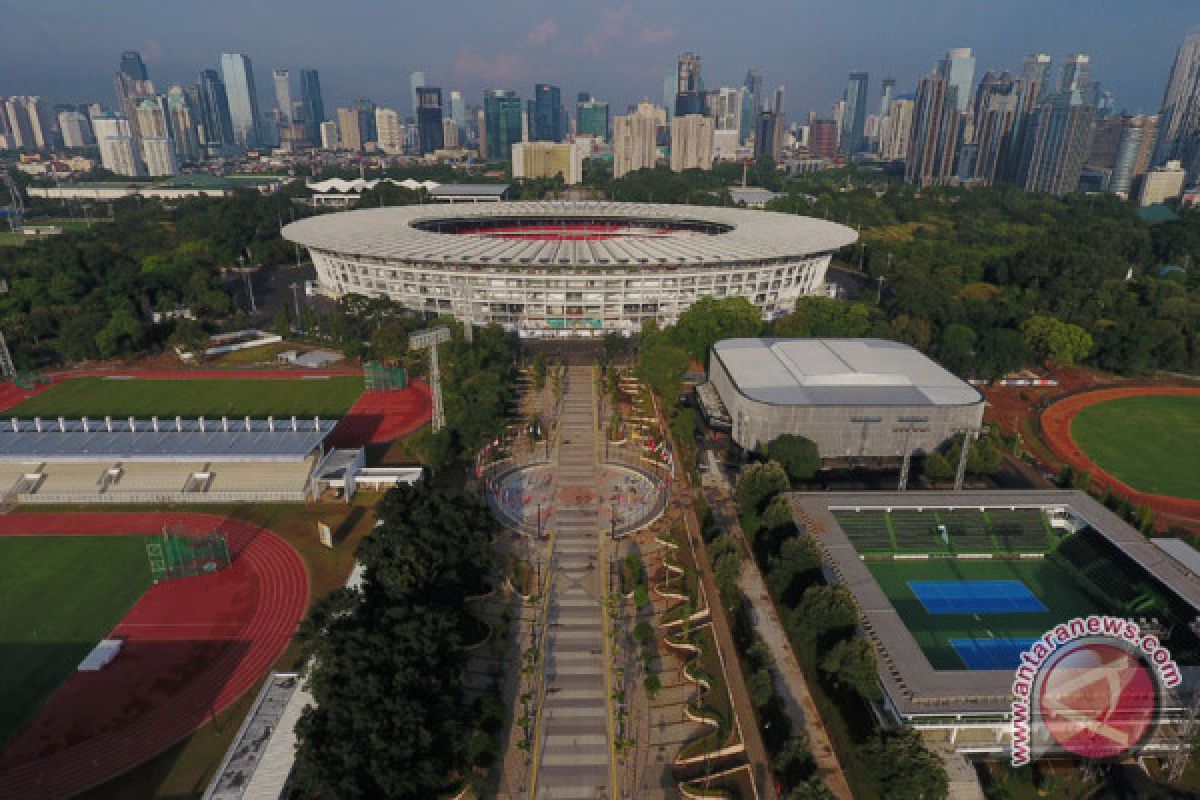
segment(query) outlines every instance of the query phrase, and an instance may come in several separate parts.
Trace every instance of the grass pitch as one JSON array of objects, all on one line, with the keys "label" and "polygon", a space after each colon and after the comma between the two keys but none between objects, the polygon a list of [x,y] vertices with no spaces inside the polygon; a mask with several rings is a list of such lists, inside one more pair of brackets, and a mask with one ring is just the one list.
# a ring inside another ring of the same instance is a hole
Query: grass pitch
[{"label": "grass pitch", "polygon": [[144,536],[75,536],[29,537],[0,537],[0,750],[10,740],[72,672],[97,642],[106,636],[151,584]]},{"label": "grass pitch", "polygon": [[1071,421],[1071,435],[1080,448],[1099,466],[1125,483],[1141,491],[1190,499],[1200,499],[1200,396],[1145,396],[1113,399],[1082,409]]},{"label": "grass pitch", "polygon": [[[926,560],[869,560],[865,563],[935,669],[963,669],[964,665],[949,640],[953,638],[1037,638],[1055,625],[1077,616],[1105,612],[1079,586],[1073,577],[1049,559],[972,560],[948,558],[933,558]],[[1020,580],[1046,607],[1046,612],[986,614],[929,614],[906,582],[914,580]]]},{"label": "grass pitch", "polygon": [[81,376],[66,380],[19,404],[7,412],[7,416],[54,418],[58,416],[101,418],[106,415],[117,417],[216,417],[319,416],[332,418],[343,416],[363,392],[362,376],[334,376],[325,378],[244,380],[236,379],[118,379],[102,376]]}]

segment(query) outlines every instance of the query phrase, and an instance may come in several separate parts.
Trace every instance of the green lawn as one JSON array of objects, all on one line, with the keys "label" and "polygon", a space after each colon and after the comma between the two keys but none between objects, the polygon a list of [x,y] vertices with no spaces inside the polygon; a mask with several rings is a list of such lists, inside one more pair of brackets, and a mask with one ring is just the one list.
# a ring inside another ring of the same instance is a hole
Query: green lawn
[{"label": "green lawn", "polygon": [[1200,396],[1148,396],[1109,400],[1083,409],[1071,422],[1071,435],[1083,451],[1103,469],[1139,491],[1200,500]]},{"label": "green lawn", "polygon": [[[1048,559],[973,560],[936,558],[927,560],[868,560],[866,564],[935,669],[963,669],[964,665],[948,640],[952,638],[988,638],[990,632],[998,637],[1019,638],[1037,638],[1055,625],[1080,615],[1104,613],[1067,572]],[[929,614],[906,583],[915,580],[1020,580],[1048,608],[1046,612],[1011,614]]]},{"label": "green lawn", "polygon": [[57,536],[53,537],[0,537],[0,750],[74,669],[99,640],[103,639],[151,584],[144,536]]},{"label": "green lawn", "polygon": [[82,376],[66,380],[11,409],[6,416],[35,417],[82,417],[101,418],[106,415],[117,417],[184,416],[229,417],[306,416],[339,417],[344,415],[363,391],[362,376],[339,376],[290,380],[242,380],[208,379],[169,380],[115,379],[102,376]]}]

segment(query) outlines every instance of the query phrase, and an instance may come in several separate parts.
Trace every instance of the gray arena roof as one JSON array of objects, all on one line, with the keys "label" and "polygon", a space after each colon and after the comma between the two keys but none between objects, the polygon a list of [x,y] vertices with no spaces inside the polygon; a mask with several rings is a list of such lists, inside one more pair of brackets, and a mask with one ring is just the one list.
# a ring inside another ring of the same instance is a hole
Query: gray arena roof
[{"label": "gray arena roof", "polygon": [[714,356],[718,358],[739,392],[751,400],[776,405],[812,405],[917,406],[968,405],[982,402],[982,397],[975,389],[912,347],[893,341],[878,339],[796,339],[744,338],[721,340],[713,346]]},{"label": "gray arena roof", "polygon": [[14,420],[0,424],[0,462],[72,461],[76,462],[109,461],[167,462],[205,460],[230,461],[301,461],[316,449],[337,424],[337,420],[296,419],[294,430],[291,418],[270,421],[237,419],[176,420],[163,418],[156,423],[151,420],[89,420],[86,424],[79,420],[41,420]]},{"label": "gray arena roof", "polygon": [[[766,259],[795,258],[834,251],[858,240],[855,230],[829,221],[780,213],[719,207],[615,202],[503,202],[474,205],[429,205],[366,209],[320,215],[291,223],[283,228],[285,238],[311,248],[337,253],[384,259],[497,267],[546,266],[691,266],[741,263]],[[523,216],[537,220],[580,219],[691,220],[728,226],[732,229],[722,233],[667,236],[631,235],[589,240],[525,240],[446,234],[415,228],[413,222]]]}]

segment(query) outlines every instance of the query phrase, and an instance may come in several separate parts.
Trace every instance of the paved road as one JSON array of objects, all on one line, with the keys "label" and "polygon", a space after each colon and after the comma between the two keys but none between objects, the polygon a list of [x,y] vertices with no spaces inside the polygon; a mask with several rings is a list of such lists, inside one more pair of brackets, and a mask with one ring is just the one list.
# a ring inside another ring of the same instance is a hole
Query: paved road
[{"label": "paved road", "polygon": [[[594,498],[597,476],[594,377],[591,367],[569,366],[555,463],[561,499],[549,524],[556,537],[551,567],[555,574],[550,594],[545,675],[545,697],[539,733],[536,798],[548,800],[610,798],[612,769],[604,649],[602,560],[603,535],[598,506]],[[570,497],[589,499],[567,502]]]}]

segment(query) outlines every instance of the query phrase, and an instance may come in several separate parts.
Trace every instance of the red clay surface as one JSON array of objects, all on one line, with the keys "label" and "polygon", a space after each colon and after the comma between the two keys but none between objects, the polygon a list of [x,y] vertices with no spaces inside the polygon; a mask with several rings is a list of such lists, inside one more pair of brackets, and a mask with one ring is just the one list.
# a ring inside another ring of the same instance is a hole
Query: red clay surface
[{"label": "red clay surface", "polygon": [[[429,386],[419,381],[412,381],[407,389],[362,394],[330,436],[329,441],[333,446],[351,447],[390,441],[413,432],[431,419],[432,406]],[[362,375],[361,370],[353,369],[274,370],[260,369],[118,369],[114,368],[65,372],[49,375],[49,383],[36,385],[30,390],[21,389],[12,381],[0,383],[0,411],[4,411],[66,379],[88,375],[118,375],[151,380],[227,379],[293,380],[314,376]]]},{"label": "red clay surface", "polygon": [[72,673],[0,756],[0,798],[64,798],[112,778],[146,760],[186,736],[251,688],[287,645],[306,609],[309,585],[305,566],[293,549],[269,531],[249,523],[203,514],[181,513],[16,513],[0,517],[0,535],[158,534],[165,524],[182,523],[193,529],[216,529],[226,536],[234,560],[230,567],[209,575],[160,582],[149,589],[109,635],[126,640],[118,657],[99,673]]},{"label": "red clay surface", "polygon": [[1098,403],[1120,398],[1168,395],[1200,395],[1200,389],[1183,387],[1123,386],[1089,391],[1069,396],[1054,403],[1043,412],[1041,424],[1045,440],[1057,456],[1069,464],[1077,471],[1088,471],[1093,486],[1105,486],[1136,504],[1145,505],[1170,516],[1194,519],[1200,519],[1200,501],[1141,492],[1128,485],[1106,472],[1091,460],[1075,442],[1070,433],[1071,420],[1083,409]]}]

